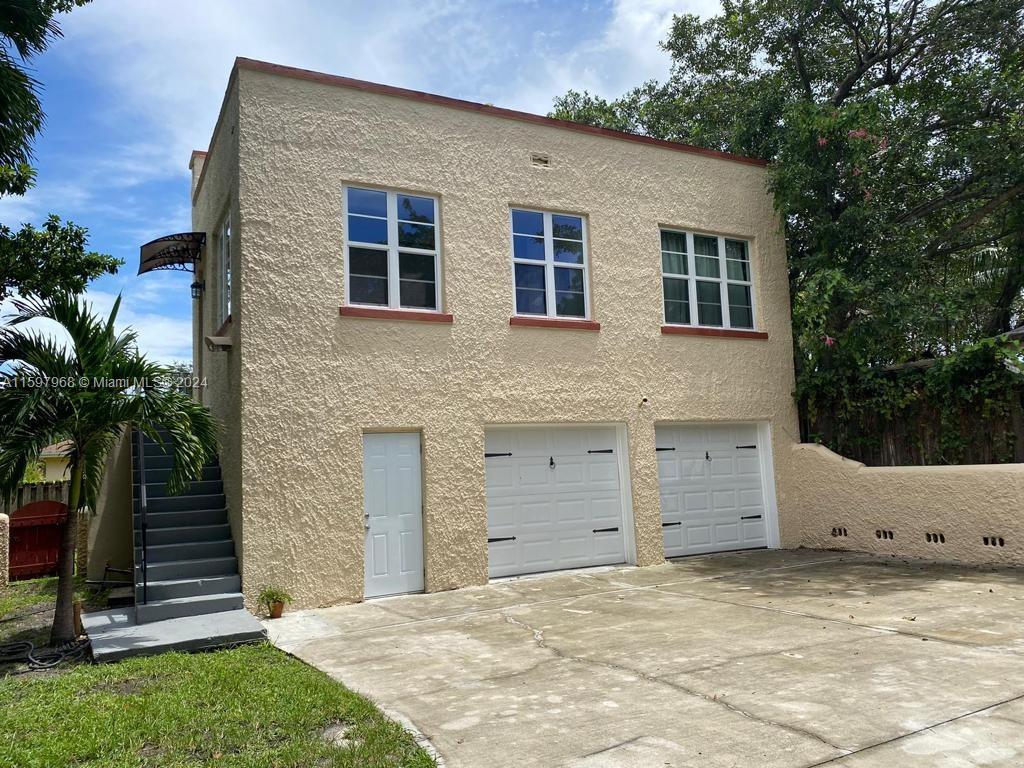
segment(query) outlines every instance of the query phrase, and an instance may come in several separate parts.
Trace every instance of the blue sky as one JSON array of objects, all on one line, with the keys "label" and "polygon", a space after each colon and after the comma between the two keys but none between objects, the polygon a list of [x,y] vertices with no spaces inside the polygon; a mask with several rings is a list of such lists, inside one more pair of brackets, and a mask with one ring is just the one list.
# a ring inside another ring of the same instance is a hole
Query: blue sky
[{"label": "blue sky", "polygon": [[599,2],[458,2],[447,0],[364,2],[98,0],[61,18],[65,36],[33,62],[47,116],[43,137],[35,144],[38,184],[25,198],[0,198],[0,222],[13,227],[25,222],[40,223],[50,211],[90,228],[90,246],[126,261],[118,275],[95,281],[88,294],[97,310],[106,310],[120,291],[124,297],[120,319],[138,330],[143,351],[163,361],[191,358],[189,275],[164,272],[135,277],[139,245],[157,236],[190,229],[188,160],[191,150],[207,147],[234,57],[244,56],[540,113],[549,111],[554,97],[573,87],[612,97],[647,79],[664,79],[670,60],[657,44],[665,36],[673,13],[716,11],[718,0],[606,0]]}]

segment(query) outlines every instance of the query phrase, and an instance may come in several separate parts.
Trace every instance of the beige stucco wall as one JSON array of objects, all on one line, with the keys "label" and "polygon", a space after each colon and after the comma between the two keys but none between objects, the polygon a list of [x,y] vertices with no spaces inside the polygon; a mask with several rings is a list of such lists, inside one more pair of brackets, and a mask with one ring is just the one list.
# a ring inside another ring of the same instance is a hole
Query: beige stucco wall
[{"label": "beige stucco wall", "polygon": [[241,435],[239,427],[241,387],[240,364],[240,328],[244,322],[239,305],[239,287],[242,272],[237,235],[232,237],[231,250],[233,282],[232,291],[232,321],[222,332],[231,339],[234,346],[228,349],[210,349],[204,339],[222,331],[222,323],[217,315],[222,276],[217,264],[219,229],[226,215],[231,213],[233,233],[238,231],[238,147],[237,134],[238,112],[237,90],[229,86],[208,156],[192,156],[193,192],[199,187],[193,207],[193,230],[207,232],[207,245],[198,267],[198,278],[206,283],[202,301],[193,301],[193,358],[195,375],[204,384],[197,391],[199,399],[210,407],[220,427],[220,460],[230,522],[239,563],[243,560],[241,502]]},{"label": "beige stucco wall", "polygon": [[103,578],[105,566],[109,563],[113,568],[131,569],[133,565],[132,478],[132,460],[130,432],[125,430],[117,440],[107,456],[104,476],[97,498],[95,514],[88,513],[87,538],[87,578],[97,580]]},{"label": "beige stucco wall", "polygon": [[69,479],[67,458],[62,456],[49,456],[41,459],[44,466],[44,482],[57,482]]},{"label": "beige stucco wall", "polygon": [[[792,482],[788,484],[787,513],[795,528],[795,543],[809,547],[846,549],[972,563],[1024,563],[1024,464],[906,467],[867,467],[818,445],[802,444],[791,446]],[[984,545],[983,537],[1003,538],[1004,546]],[[945,543],[928,542],[927,534],[942,534]],[[848,537],[832,536],[832,528],[846,528]],[[875,531],[892,531],[893,539],[877,537]]]},{"label": "beige stucco wall", "polygon": [[[423,440],[426,587],[430,592],[487,581],[484,431],[487,424],[588,422],[626,424],[638,563],[644,565],[663,561],[654,424],[673,421],[768,421],[772,429],[780,505],[784,507],[796,430],[785,248],[760,167],[242,69],[238,73],[238,140],[236,346],[224,356],[240,361],[241,484],[229,487],[229,504],[241,507],[244,587],[248,596],[269,582],[286,587],[303,607],[361,599],[363,591],[362,433],[377,430],[419,430]],[[343,318],[342,186],[349,182],[432,194],[440,198],[444,308],[455,316],[452,325]],[[769,333],[768,341],[662,335],[659,224],[725,234],[751,240],[758,328]],[[509,219],[511,205],[579,213],[588,219],[592,314],[600,332],[513,327]],[[213,164],[233,160],[213,147],[194,218],[197,227],[212,231],[215,209],[230,194],[229,169],[212,172]],[[223,414],[239,390],[216,389],[211,375],[210,403]],[[550,170],[530,166],[534,151],[550,155]],[[782,544],[797,541],[783,508]]]}]

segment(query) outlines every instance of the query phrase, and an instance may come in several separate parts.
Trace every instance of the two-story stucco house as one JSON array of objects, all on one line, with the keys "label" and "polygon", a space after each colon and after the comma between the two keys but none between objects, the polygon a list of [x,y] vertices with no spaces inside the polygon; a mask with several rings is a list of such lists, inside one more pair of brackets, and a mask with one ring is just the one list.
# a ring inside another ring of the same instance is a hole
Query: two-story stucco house
[{"label": "two-story stucco house", "polygon": [[233,69],[208,152],[192,156],[193,227],[207,236],[196,270],[194,345],[196,373],[208,383],[198,394],[224,425],[221,464],[231,530],[245,593],[251,599],[264,584],[280,584],[307,606],[406,592],[447,590],[504,576],[615,563],[654,564],[676,555],[784,545],[797,539],[785,524],[791,444],[798,439],[784,242],[760,161],[397,88],[240,59]]}]

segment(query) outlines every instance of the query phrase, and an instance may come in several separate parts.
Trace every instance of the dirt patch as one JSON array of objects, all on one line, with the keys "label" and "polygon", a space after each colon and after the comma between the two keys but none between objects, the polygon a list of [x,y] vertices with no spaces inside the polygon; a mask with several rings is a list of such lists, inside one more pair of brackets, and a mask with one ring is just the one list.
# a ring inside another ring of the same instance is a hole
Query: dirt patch
[{"label": "dirt patch", "polygon": [[156,678],[150,677],[141,677],[137,678],[131,678],[124,680],[100,683],[91,690],[95,692],[111,693],[117,695],[128,696],[143,693],[155,682]]},{"label": "dirt patch", "polygon": [[356,745],[356,740],[349,738],[348,734],[353,725],[349,723],[334,721],[321,730],[320,734],[320,738],[332,745],[340,748],[350,748]]}]

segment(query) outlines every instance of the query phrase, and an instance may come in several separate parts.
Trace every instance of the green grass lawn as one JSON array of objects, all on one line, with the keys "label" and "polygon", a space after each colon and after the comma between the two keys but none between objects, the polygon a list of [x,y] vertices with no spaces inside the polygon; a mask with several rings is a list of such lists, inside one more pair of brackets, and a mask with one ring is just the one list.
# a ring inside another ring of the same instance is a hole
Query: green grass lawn
[{"label": "green grass lawn", "polygon": [[55,601],[57,579],[53,577],[13,582],[6,587],[0,589],[0,619],[25,612],[34,607]]},{"label": "green grass lawn", "polygon": [[[372,704],[316,670],[266,644],[199,654],[170,654],[103,665],[78,664],[63,672],[0,677],[0,766],[15,768],[167,766],[290,766],[305,768],[344,766],[367,768],[402,766],[433,767],[433,761],[401,726],[385,718]],[[348,745],[338,747],[320,736],[331,724],[343,724]]]}]

